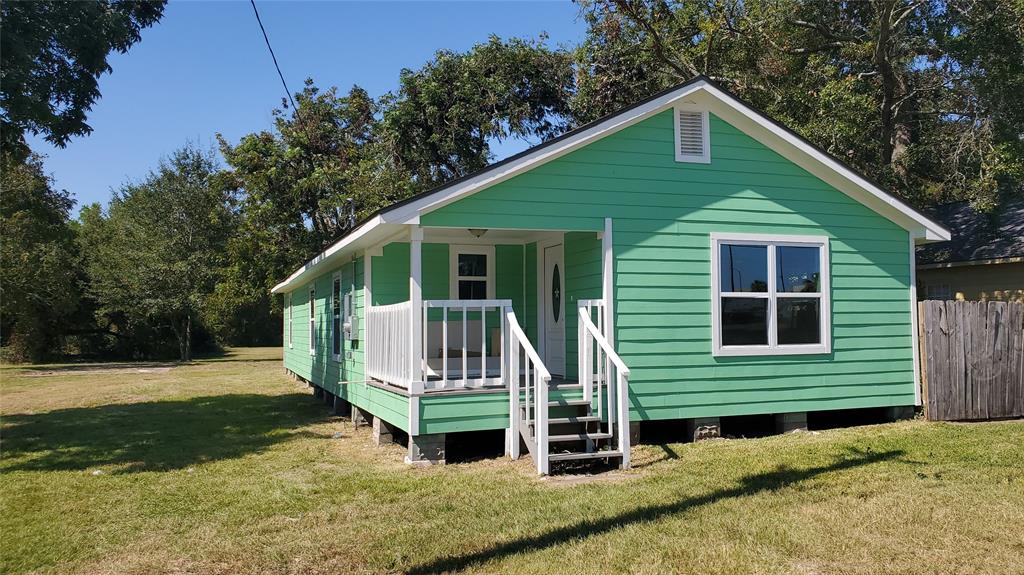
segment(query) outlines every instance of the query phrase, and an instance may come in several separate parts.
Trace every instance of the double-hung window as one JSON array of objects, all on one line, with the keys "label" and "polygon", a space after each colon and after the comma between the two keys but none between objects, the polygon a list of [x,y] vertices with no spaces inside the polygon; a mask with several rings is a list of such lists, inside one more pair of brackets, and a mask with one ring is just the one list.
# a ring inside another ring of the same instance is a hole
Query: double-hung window
[{"label": "double-hung window", "polygon": [[823,354],[831,351],[829,283],[829,238],[816,236],[785,236],[713,233],[711,237],[712,259],[712,328],[713,354],[718,356],[741,355]]},{"label": "double-hung window", "polygon": [[340,274],[335,274],[333,278],[331,298],[331,310],[332,322],[331,327],[332,349],[332,354],[335,360],[340,360],[342,344],[342,304],[341,281]]},{"label": "double-hung window", "polygon": [[460,246],[452,245],[451,250],[451,276],[450,281],[451,287],[450,294],[452,299],[469,300],[494,299],[494,267],[495,251],[493,246]]},{"label": "double-hung window", "polygon": [[315,318],[315,288],[310,288],[309,293],[309,331],[308,335],[309,347],[309,355],[315,355],[316,351],[316,341]]}]

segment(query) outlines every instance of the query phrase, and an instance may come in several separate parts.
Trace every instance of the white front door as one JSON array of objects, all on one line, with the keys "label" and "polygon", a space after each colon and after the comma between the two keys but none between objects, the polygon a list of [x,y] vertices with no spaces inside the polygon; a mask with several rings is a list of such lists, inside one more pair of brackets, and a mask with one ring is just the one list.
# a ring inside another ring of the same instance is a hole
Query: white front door
[{"label": "white front door", "polygon": [[541,286],[543,306],[544,330],[544,343],[543,356],[546,367],[553,374],[565,376],[565,357],[566,353],[565,334],[565,278],[563,244],[552,245],[543,249],[544,273]]}]

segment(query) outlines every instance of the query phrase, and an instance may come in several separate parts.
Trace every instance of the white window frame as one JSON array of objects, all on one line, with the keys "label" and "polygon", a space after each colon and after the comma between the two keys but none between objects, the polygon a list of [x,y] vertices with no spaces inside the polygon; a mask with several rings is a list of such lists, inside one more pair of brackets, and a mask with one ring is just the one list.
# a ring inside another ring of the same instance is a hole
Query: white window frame
[{"label": "white window frame", "polygon": [[[495,247],[491,245],[451,245],[449,249],[450,253],[450,299],[459,299],[458,281],[462,280],[471,281],[479,281],[483,278],[486,282],[486,299],[495,299]],[[458,276],[458,257],[463,254],[485,255],[487,259],[486,266],[486,277],[474,276]]]},{"label": "white window frame", "polygon": [[293,341],[293,294],[289,292],[286,296],[287,309],[285,319],[287,329],[286,333],[287,339],[287,344],[290,349],[294,348]]},{"label": "white window frame", "polygon": [[[673,109],[675,156],[676,162],[693,163],[700,163],[711,164],[710,138],[710,120],[708,111],[694,105],[684,104],[677,104]],[[698,112],[701,114],[702,126],[702,134],[703,152],[701,155],[681,154],[680,112],[685,112],[689,113]]]},{"label": "white window frame", "polygon": [[[829,238],[824,236],[748,234],[740,233],[711,233],[712,333],[712,351],[714,356],[755,356],[821,354],[831,353],[831,323]],[[723,297],[764,298],[768,300],[768,345],[723,346],[721,342],[721,299]],[[721,292],[720,245],[724,244],[766,246],[767,256],[768,292]],[[804,298],[817,296],[820,300],[820,326],[821,342],[817,344],[777,344],[777,298]],[[819,293],[813,294],[799,292],[777,292],[775,250],[776,246],[807,247],[819,247]]]},{"label": "white window frame", "polygon": [[[342,281],[342,276],[340,272],[336,272],[332,276],[329,315],[330,320],[329,329],[331,336],[330,342],[331,346],[330,352],[334,361],[340,361],[344,350],[343,328],[344,314],[344,289]],[[334,352],[336,346],[339,353]],[[337,322],[338,329],[334,329]]]},{"label": "white window frame", "polygon": [[309,297],[309,328],[308,332],[309,346],[309,354],[314,357],[316,353],[316,332],[315,295],[315,286],[308,289]]}]

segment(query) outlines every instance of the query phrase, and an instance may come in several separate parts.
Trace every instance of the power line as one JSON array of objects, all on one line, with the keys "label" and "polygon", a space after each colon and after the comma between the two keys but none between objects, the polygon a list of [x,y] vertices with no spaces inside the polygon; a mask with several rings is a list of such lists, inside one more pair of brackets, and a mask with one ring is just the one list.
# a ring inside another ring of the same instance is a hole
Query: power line
[{"label": "power line", "polygon": [[276,57],[271,45],[266,31],[262,22],[254,0],[250,0],[254,12],[258,23],[263,35],[267,47],[272,57],[273,62],[293,110],[297,112],[297,108],[293,99],[292,94],[287,85]]}]

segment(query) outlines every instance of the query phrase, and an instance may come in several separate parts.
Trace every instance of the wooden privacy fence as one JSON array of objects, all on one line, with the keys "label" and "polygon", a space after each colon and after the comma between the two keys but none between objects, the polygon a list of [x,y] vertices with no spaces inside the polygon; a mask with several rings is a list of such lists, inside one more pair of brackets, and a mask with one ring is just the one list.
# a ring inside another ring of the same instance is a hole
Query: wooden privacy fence
[{"label": "wooden privacy fence", "polygon": [[929,420],[978,420],[1024,416],[1024,304],[999,302],[933,301],[919,302],[919,322],[922,365],[923,402]]}]

